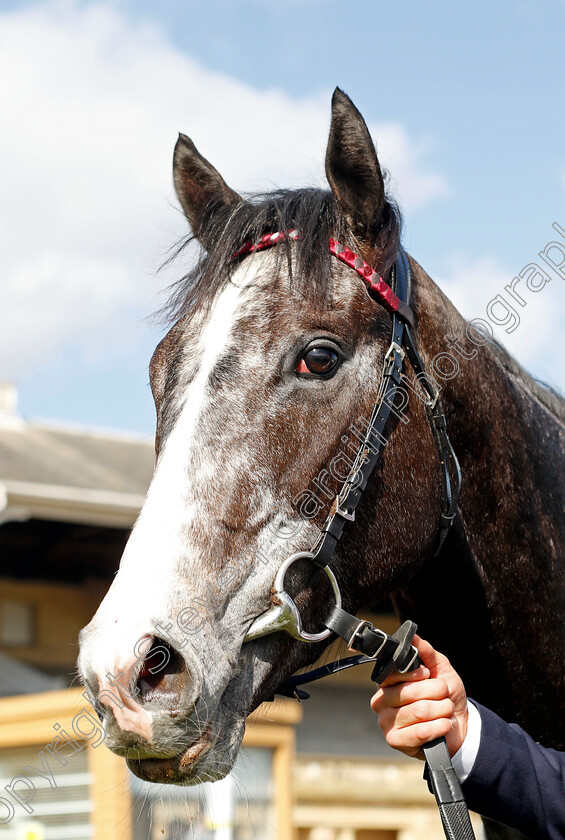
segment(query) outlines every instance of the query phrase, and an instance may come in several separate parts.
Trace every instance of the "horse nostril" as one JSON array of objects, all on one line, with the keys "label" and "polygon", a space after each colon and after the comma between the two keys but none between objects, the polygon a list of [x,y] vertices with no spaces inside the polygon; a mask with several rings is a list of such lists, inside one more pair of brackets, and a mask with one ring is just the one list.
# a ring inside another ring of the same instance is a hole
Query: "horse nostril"
[{"label": "horse nostril", "polygon": [[173,701],[175,705],[179,702],[181,694],[188,686],[189,676],[183,657],[165,641],[157,638],[153,638],[142,665],[136,684],[136,699],[143,705],[159,702],[168,705]]}]

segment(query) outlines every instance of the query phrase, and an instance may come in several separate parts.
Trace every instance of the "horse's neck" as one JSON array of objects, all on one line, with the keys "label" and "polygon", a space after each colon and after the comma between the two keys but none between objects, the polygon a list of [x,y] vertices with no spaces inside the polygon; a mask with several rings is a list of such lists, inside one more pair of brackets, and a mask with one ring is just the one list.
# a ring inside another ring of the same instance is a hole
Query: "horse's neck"
[{"label": "horse's neck", "polygon": [[[420,617],[421,627],[462,668],[471,691],[502,714],[522,722],[537,738],[550,740],[556,729],[552,714],[560,707],[565,687],[565,632],[562,618],[565,612],[565,569],[563,561],[563,426],[525,388],[506,371],[489,347],[475,347],[469,340],[460,342],[467,353],[477,350],[475,357],[466,361],[449,346],[449,341],[465,335],[465,322],[418,266],[415,271],[415,307],[418,314],[417,339],[428,365],[438,353],[449,351],[457,360],[461,371],[441,384],[450,437],[463,469],[463,487],[460,500],[461,517],[438,558],[429,561],[405,594],[413,613]],[[525,682],[537,684],[540,705],[524,702]],[[561,723],[560,744],[565,747],[565,724]]]}]

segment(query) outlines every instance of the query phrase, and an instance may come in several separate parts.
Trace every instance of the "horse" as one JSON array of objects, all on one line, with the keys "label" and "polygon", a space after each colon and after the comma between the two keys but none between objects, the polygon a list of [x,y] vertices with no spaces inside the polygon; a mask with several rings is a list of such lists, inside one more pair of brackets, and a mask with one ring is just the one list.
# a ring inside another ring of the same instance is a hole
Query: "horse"
[{"label": "horse", "polygon": [[[182,133],[175,147],[173,169],[176,194],[201,251],[196,266],[175,285],[169,304],[170,327],[150,361],[150,381],[157,412],[155,472],[144,504],[125,549],[117,575],[90,624],[81,631],[79,671],[106,729],[106,742],[142,780],[190,785],[223,777],[234,764],[248,716],[294,672],[318,659],[331,639],[310,644],[280,631],[245,642],[248,626],[270,607],[272,581],[285,559],[314,545],[373,409],[390,340],[390,313],[369,293],[358,272],[330,252],[329,240],[340,244],[389,283],[400,248],[401,220],[363,117],[346,94],[335,89],[326,157],[327,190],[307,188],[241,198]],[[415,619],[421,633],[448,656],[464,678],[468,693],[548,746],[565,749],[565,576],[563,546],[565,402],[526,373],[488,334],[487,326],[467,322],[411,255],[413,341],[440,389],[449,435],[462,467],[463,483],[456,514],[439,551],[437,541],[442,502],[438,454],[416,376],[405,364],[403,378],[410,398],[391,412],[379,466],[331,561],[346,609],[353,613],[390,596],[400,619]],[[288,584],[306,627],[319,631],[333,599],[321,571],[305,561],[288,572]]]}]

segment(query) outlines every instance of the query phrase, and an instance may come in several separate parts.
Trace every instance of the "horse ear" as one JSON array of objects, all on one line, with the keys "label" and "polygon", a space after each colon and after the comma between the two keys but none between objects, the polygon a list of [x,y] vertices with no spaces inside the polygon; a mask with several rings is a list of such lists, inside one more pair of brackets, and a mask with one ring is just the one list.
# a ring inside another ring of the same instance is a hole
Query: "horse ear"
[{"label": "horse ear", "polygon": [[199,239],[203,239],[202,224],[205,212],[208,214],[221,207],[242,203],[242,198],[228,186],[219,173],[199,152],[190,138],[179,133],[173,156],[173,175],[176,194],[193,231]]},{"label": "horse ear", "polygon": [[363,117],[348,96],[337,87],[332,98],[332,117],[326,157],[326,175],[331,188],[340,205],[342,210],[354,233],[370,238],[378,228],[385,200],[384,181],[374,145]]}]

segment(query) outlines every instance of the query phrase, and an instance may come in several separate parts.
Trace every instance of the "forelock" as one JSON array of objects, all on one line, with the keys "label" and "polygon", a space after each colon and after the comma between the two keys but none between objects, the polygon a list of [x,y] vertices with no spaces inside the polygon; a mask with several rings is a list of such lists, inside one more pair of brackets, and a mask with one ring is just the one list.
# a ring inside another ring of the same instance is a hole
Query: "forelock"
[{"label": "forelock", "polygon": [[[210,206],[205,213],[203,224],[206,230],[207,251],[200,247],[195,266],[171,286],[169,299],[159,314],[171,323],[199,308],[208,309],[221,289],[227,285],[242,258],[234,259],[234,254],[247,242],[258,242],[264,234],[295,229],[300,230],[300,239],[296,241],[285,240],[272,249],[276,253],[273,283],[277,283],[282,276],[289,277],[291,293],[309,299],[315,298],[320,306],[331,305],[333,288],[332,259],[327,242],[332,237],[353,249],[360,247],[349,229],[332,191],[312,189],[287,190],[250,196],[236,206],[226,207]],[[400,216],[394,204],[390,201],[385,204],[379,240],[374,246],[379,264],[375,266],[383,275],[390,268],[398,250],[400,235]],[[190,236],[177,247],[171,259],[183,253],[196,237]]]}]

